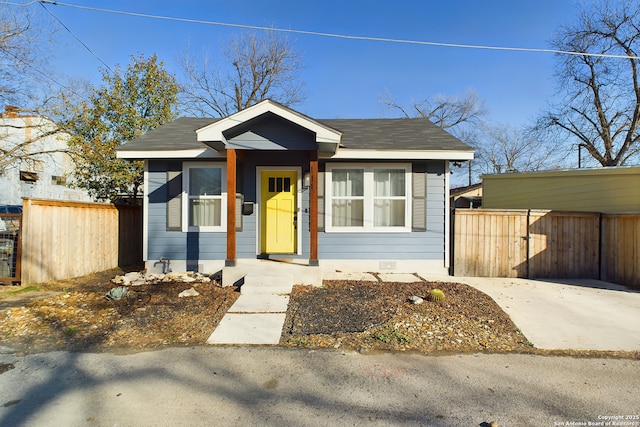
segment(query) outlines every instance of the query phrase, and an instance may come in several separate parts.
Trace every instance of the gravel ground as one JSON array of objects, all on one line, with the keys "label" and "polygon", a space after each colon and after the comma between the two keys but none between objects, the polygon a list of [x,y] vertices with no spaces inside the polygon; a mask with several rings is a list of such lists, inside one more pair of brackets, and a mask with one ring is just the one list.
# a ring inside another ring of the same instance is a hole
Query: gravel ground
[{"label": "gravel ground", "polygon": [[[297,286],[293,288],[280,344],[289,347],[349,349],[363,352],[398,351],[438,354],[470,352],[509,352],[596,357],[615,357],[640,359],[640,354],[627,352],[545,351],[533,348],[504,311],[486,294],[464,284],[427,282],[404,283],[332,281],[321,287]],[[30,291],[59,293],[41,300],[22,303],[18,306],[0,311],[0,345],[13,348],[23,353],[36,353],[54,350],[80,350],[128,353],[171,347],[204,345],[207,339],[239,295],[236,288],[222,288],[215,282],[197,284],[173,282],[131,288],[134,297],[112,302],[104,297],[114,285],[110,280],[123,271],[115,269],[78,278],[26,287],[0,287],[0,300],[3,304]],[[426,297],[432,288],[440,288],[446,296],[443,302],[426,300],[420,304],[409,302],[412,296]],[[179,298],[177,294],[193,286],[200,295],[195,297]]]},{"label": "gravel ground", "polygon": [[[489,296],[469,286],[455,283],[427,282],[405,283],[363,283],[351,281],[333,281],[320,288],[296,286],[293,290],[283,331],[282,344],[291,346],[347,348],[361,351],[374,350],[415,351],[423,353],[464,352],[523,352],[530,349],[531,345],[510,319]],[[441,302],[430,301],[427,297],[430,290],[436,288],[442,290],[446,299]],[[410,300],[414,295],[426,299],[420,304],[414,304]]]}]

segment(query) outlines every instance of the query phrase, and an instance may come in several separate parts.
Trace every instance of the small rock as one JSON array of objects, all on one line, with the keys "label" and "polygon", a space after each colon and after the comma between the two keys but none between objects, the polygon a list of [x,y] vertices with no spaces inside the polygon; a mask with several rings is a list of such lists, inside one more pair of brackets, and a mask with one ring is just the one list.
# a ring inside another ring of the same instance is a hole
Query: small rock
[{"label": "small rock", "polygon": [[133,282],[139,279],[144,279],[144,275],[138,272],[129,272],[124,275],[124,278],[125,282]]},{"label": "small rock", "polygon": [[147,273],[145,276],[145,278],[149,281],[160,281],[164,279],[165,277],[165,275],[160,273]]},{"label": "small rock", "polygon": [[413,296],[409,298],[409,301],[416,305],[421,304],[424,302],[424,299],[418,296]]},{"label": "small rock", "polygon": [[139,279],[137,279],[129,283],[129,285],[134,287],[137,286],[141,286],[147,283],[147,281],[143,278]]},{"label": "small rock", "polygon": [[192,286],[192,288],[183,291],[178,295],[180,298],[187,297],[198,296],[200,295]]}]

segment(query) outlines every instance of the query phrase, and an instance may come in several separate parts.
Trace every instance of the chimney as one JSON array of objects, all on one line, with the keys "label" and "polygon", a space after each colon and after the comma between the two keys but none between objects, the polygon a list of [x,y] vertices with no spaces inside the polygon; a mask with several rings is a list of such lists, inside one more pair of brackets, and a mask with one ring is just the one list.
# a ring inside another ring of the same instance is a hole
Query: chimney
[{"label": "chimney", "polygon": [[20,110],[18,107],[14,106],[6,105],[5,108],[5,113],[1,116],[9,118],[14,118],[18,117],[18,114]]}]

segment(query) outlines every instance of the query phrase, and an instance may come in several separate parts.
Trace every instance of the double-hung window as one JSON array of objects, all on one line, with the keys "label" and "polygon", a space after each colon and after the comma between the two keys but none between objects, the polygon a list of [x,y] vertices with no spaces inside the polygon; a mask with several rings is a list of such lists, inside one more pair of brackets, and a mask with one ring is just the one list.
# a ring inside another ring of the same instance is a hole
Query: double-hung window
[{"label": "double-hung window", "polygon": [[184,170],[183,190],[186,195],[183,199],[183,231],[226,231],[226,175],[224,167],[204,163],[202,164],[186,164]]},{"label": "double-hung window", "polygon": [[327,230],[336,232],[343,231],[378,231],[403,232],[410,231],[411,227],[410,221],[411,201],[410,192],[411,164],[360,164],[356,165],[328,164],[326,174],[326,193]]},{"label": "double-hung window", "polygon": [[364,169],[353,168],[351,169],[341,169],[332,170],[331,186],[332,193],[331,202],[331,224],[336,227],[362,227],[364,224]]}]

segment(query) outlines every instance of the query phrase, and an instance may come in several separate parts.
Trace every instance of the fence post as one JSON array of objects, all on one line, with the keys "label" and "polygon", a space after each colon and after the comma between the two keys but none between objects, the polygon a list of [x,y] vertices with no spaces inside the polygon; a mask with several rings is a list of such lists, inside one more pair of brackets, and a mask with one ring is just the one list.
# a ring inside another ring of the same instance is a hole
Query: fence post
[{"label": "fence post", "polygon": [[531,209],[527,209],[526,232],[525,238],[526,242],[526,252],[525,256],[526,260],[526,266],[525,272],[527,280],[530,277],[530,265],[531,243],[530,231],[531,225]]},{"label": "fence post", "polygon": [[449,252],[450,253],[449,260],[450,258],[448,271],[450,276],[454,276],[455,266],[455,235],[456,237],[455,228],[455,213],[456,209],[454,208],[450,210],[450,226],[449,239],[450,243]]},{"label": "fence post", "polygon": [[603,255],[602,257],[603,249],[603,214],[599,212],[598,225],[599,228],[598,233],[598,279],[603,280],[602,274],[603,266]]}]

